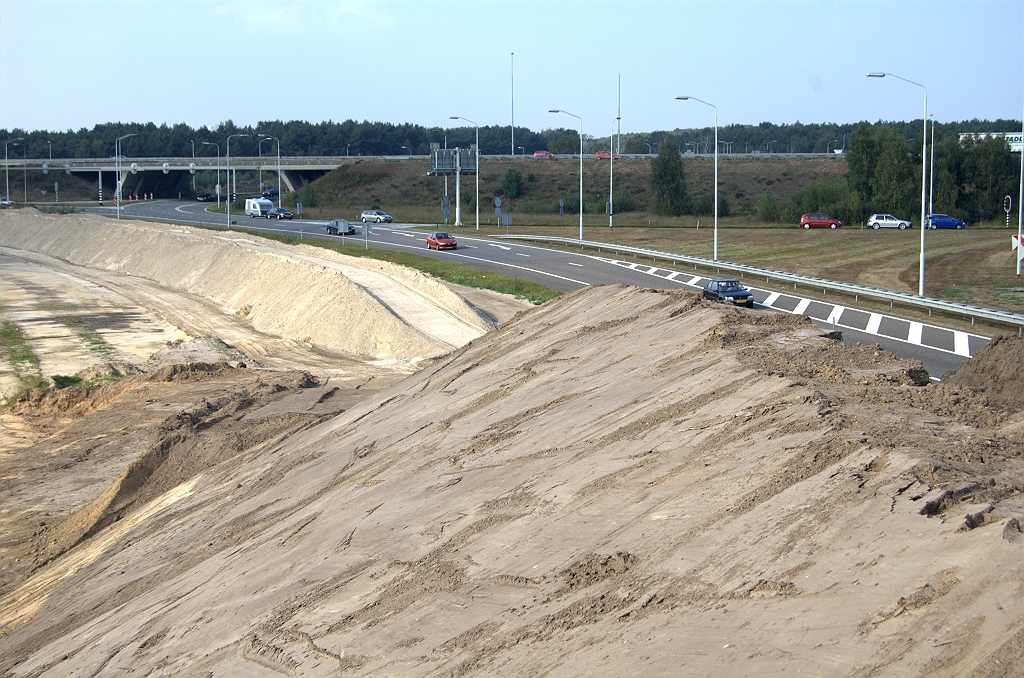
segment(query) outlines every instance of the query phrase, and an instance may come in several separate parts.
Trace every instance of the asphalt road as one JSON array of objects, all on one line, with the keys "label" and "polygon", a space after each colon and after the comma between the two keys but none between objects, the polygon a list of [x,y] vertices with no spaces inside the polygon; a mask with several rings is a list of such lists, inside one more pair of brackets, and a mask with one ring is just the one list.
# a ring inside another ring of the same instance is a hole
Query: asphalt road
[{"label": "asphalt road", "polygon": [[[414,252],[419,255],[442,259],[454,259],[468,266],[535,282],[560,291],[570,291],[590,284],[627,284],[659,289],[701,289],[708,278],[678,269],[619,259],[590,250],[557,249],[478,236],[471,226],[450,229],[459,241],[459,250],[439,252],[425,249],[427,233],[420,224],[372,224],[364,235],[360,222],[352,222],[361,233],[344,239],[384,249]],[[808,316],[821,328],[842,330],[844,340],[878,345],[902,357],[920,359],[934,379],[957,367],[986,344],[989,338],[887,315],[870,313],[796,295],[781,294],[751,286],[758,306]],[[194,225],[227,227],[227,215],[207,212],[205,203],[159,200],[151,202],[131,203],[122,206],[122,217],[137,218]],[[304,238],[339,240],[341,236],[326,236],[324,221],[269,220],[232,214],[234,228],[300,235]],[[114,216],[117,212],[111,207],[87,208],[88,212]]]}]

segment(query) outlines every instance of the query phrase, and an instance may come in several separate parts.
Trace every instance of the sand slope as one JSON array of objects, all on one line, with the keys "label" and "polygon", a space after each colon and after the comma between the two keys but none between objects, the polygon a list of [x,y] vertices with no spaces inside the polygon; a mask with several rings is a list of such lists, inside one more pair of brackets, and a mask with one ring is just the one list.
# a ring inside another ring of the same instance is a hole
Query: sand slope
[{"label": "sand slope", "polygon": [[736,675],[794,673],[817,675],[1016,675],[1024,655],[1024,551],[1020,414],[983,404],[965,385],[926,386],[920,366],[869,348],[826,340],[801,319],[707,305],[692,296],[604,286],[566,295],[501,327],[391,389],[311,428],[206,469],[185,481],[148,488],[149,503],[124,517],[125,525],[87,539],[0,600],[0,671],[13,676],[102,675],[338,675]]},{"label": "sand slope", "polygon": [[255,329],[266,333],[319,346],[332,351],[389,360],[410,361],[443,355],[490,329],[480,316],[445,286],[407,268],[383,262],[346,257],[321,248],[283,246],[267,240],[231,232],[215,232],[188,227],[110,219],[86,215],[50,216],[23,210],[5,210],[0,213],[0,246],[41,253],[79,265],[150,279],[168,287],[211,299],[226,311],[245,316]]}]

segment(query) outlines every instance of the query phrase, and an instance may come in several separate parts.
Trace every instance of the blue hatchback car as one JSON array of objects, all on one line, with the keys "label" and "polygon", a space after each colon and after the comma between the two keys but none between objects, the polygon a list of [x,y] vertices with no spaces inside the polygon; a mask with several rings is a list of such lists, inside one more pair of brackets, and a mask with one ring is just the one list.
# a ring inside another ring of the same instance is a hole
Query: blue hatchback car
[{"label": "blue hatchback car", "polygon": [[962,229],[966,226],[965,222],[944,214],[934,214],[928,216],[926,219],[927,228],[933,229],[940,228]]}]

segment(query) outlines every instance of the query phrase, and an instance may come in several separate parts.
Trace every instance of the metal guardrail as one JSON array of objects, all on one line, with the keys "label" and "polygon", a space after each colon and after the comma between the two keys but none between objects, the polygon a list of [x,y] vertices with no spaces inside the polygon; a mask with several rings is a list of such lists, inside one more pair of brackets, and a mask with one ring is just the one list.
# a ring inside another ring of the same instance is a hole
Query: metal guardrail
[{"label": "metal guardrail", "polygon": [[1016,326],[1024,334],[1024,315],[903,293],[877,288],[833,281],[814,277],[679,254],[601,242],[548,236],[522,235],[496,235],[497,238],[573,245],[595,249],[629,253],[669,261],[727,270],[786,282],[793,284],[851,294],[857,299],[862,296],[928,309],[930,315],[933,310],[972,317],[972,325],[976,317]]}]

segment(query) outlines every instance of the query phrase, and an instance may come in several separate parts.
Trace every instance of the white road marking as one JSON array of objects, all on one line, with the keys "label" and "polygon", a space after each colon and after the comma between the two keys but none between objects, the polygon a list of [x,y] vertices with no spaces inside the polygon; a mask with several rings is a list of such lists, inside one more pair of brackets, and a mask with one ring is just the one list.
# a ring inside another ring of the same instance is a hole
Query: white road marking
[{"label": "white road marking", "polygon": [[493,243],[490,243],[490,246],[495,247],[502,249],[506,251],[510,251],[512,247],[509,247]]},{"label": "white road marking", "polygon": [[[449,256],[484,262],[495,265],[502,266],[525,271],[570,282],[584,286],[589,286],[592,284],[585,281],[578,280],[544,271],[488,259],[461,254],[454,252],[450,252]],[[397,243],[390,243],[392,246],[410,249],[421,249],[418,247],[414,247],[410,245],[404,245]]]},{"label": "white road marking", "polygon": [[915,344],[921,345],[923,332],[923,323],[911,321],[910,324],[908,336],[908,342]]},{"label": "white road marking", "polygon": [[792,313],[799,315],[803,315],[806,310],[810,304],[812,300],[804,298],[799,301],[798,304]]},{"label": "white road marking", "polygon": [[825,322],[835,325],[839,320],[846,308],[841,306],[837,305],[833,307],[833,308]]},{"label": "white road marking", "polygon": [[963,356],[971,357],[969,345],[969,334],[959,331],[954,331],[954,353]]},{"label": "white road marking", "polygon": [[530,256],[529,254],[517,253],[515,254],[518,256],[527,257],[531,257]]},{"label": "white road marking", "polygon": [[686,283],[688,286],[692,286],[694,287],[698,286],[697,283],[701,280],[701,276],[694,276]]},{"label": "white road marking", "polygon": [[772,306],[778,299],[781,295],[777,292],[771,292],[762,304],[766,306]]},{"label": "white road marking", "polygon": [[869,334],[873,334],[877,335],[883,317],[881,314],[871,313],[866,327],[864,331]]},{"label": "white road marking", "polygon": [[583,264],[576,263],[572,262],[565,262],[569,265],[571,265],[579,267],[583,267]]},{"label": "white road marking", "polygon": [[677,276],[681,273],[677,271],[671,271],[666,277],[666,279],[674,281]]}]

